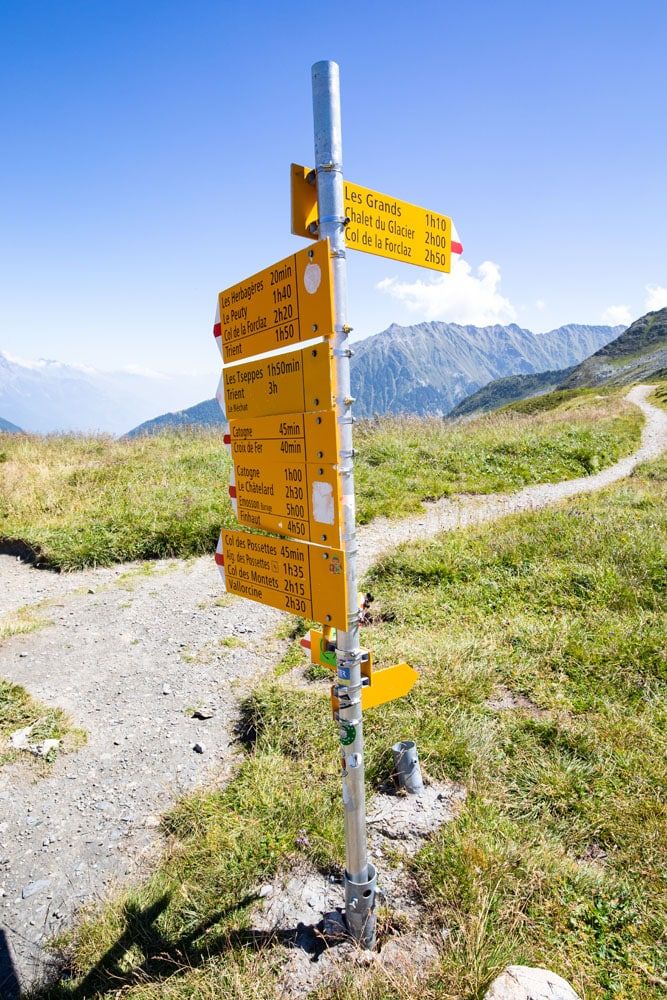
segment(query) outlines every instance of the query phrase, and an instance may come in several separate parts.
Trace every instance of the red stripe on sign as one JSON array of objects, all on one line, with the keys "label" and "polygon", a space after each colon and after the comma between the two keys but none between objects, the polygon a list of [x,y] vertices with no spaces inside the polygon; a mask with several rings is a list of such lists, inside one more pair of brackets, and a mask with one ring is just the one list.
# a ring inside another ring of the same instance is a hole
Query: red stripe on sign
[{"label": "red stripe on sign", "polygon": [[225,554],[216,552],[215,555],[215,561],[217,565],[221,565],[224,566],[224,555]]},{"label": "red stripe on sign", "polygon": [[452,253],[461,254],[463,253],[463,245],[458,242],[451,242],[451,249]]},{"label": "red stripe on sign", "polygon": [[223,442],[226,446],[231,444],[231,437],[228,433],[223,436]]},{"label": "red stripe on sign", "polygon": [[311,649],[311,643],[310,638],[303,638],[300,640],[300,644],[303,648],[307,649]]},{"label": "red stripe on sign", "polygon": [[219,338],[221,335],[221,324],[222,323],[219,322],[215,323],[213,329],[214,337]]},{"label": "red stripe on sign", "polygon": [[229,488],[229,496],[232,498],[236,498],[237,494],[236,491],[236,486],[234,485],[230,485]]}]

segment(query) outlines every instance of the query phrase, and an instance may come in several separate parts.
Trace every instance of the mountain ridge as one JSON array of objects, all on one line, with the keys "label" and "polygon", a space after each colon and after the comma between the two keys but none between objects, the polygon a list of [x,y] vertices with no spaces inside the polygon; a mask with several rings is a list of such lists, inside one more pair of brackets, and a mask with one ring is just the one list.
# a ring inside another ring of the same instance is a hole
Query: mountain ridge
[{"label": "mountain ridge", "polygon": [[449,415],[454,418],[488,412],[510,403],[556,390],[593,387],[605,385],[618,386],[659,378],[667,378],[667,308],[650,312],[639,318],[614,339],[577,365],[558,371],[548,372],[535,376],[521,374],[491,382],[462,401]]},{"label": "mountain ridge", "polygon": [[536,334],[515,324],[478,327],[430,321],[403,328],[394,323],[384,331],[354,344],[351,375],[352,393],[355,398],[355,415],[362,417],[380,413],[447,414],[462,400],[487,383],[504,376],[557,370],[577,364],[619,334],[624,327],[594,326],[569,324],[543,334]]},{"label": "mountain ridge", "polygon": [[[363,417],[376,413],[401,412],[442,415],[480,386],[492,380],[496,371],[513,375],[517,370],[533,374],[537,370],[554,369],[553,359],[577,362],[614,337],[624,327],[592,326],[569,324],[543,334],[535,334],[515,324],[480,327],[434,322],[405,327],[393,324],[384,331],[352,344],[351,376],[356,416]],[[187,418],[193,423],[216,424],[211,415],[212,399],[185,410],[163,414],[132,429],[130,436],[140,433],[156,433],[164,427],[185,427]]]}]

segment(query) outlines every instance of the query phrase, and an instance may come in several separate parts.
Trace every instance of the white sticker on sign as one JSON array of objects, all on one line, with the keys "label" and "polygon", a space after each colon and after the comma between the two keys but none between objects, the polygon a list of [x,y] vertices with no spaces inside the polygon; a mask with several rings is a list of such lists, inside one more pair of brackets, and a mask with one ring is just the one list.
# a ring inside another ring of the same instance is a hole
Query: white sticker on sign
[{"label": "white sticker on sign", "polygon": [[304,278],[304,284],[307,292],[311,294],[315,293],[319,287],[321,282],[321,269],[319,265],[314,263],[310,263],[305,267]]},{"label": "white sticker on sign", "polygon": [[333,488],[331,484],[327,482],[316,481],[312,483],[312,505],[313,519],[318,523],[334,525],[334,501]]}]

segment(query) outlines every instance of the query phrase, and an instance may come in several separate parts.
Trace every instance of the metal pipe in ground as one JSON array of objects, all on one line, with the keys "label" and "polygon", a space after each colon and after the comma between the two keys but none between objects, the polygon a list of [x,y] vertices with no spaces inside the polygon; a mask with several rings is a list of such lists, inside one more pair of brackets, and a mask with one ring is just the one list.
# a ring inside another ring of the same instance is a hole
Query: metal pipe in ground
[{"label": "metal pipe in ground", "polygon": [[424,786],[419,763],[418,754],[415,742],[410,740],[403,740],[393,745],[392,749],[394,756],[394,773],[400,788],[411,794],[419,795],[423,790]]}]

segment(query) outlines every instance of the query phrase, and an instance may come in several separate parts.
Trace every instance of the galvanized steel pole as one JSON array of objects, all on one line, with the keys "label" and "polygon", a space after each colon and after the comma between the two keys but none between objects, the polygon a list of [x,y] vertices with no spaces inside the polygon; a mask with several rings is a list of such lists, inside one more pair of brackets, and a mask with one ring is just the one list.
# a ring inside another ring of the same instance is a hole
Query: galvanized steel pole
[{"label": "galvanized steel pole", "polygon": [[323,61],[312,66],[315,160],[318,196],[319,239],[329,238],[333,256],[335,312],[335,335],[333,341],[336,377],[336,408],[339,431],[339,467],[342,479],[343,545],[346,556],[346,573],[348,597],[347,631],[337,630],[337,695],[340,701],[339,720],[346,849],[345,914],[349,932],[363,947],[372,948],[375,943],[375,925],[376,870],[367,858],[363,731],[361,700],[362,683],[356,560],[357,554],[351,408],[349,328],[347,324],[347,294],[344,197],[339,69],[335,62]]}]

